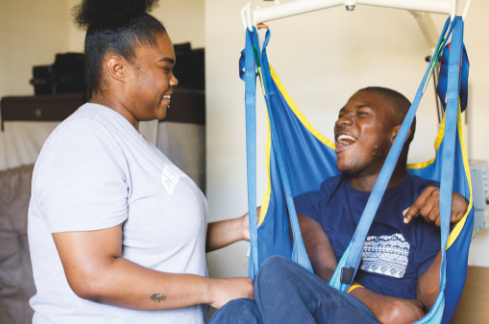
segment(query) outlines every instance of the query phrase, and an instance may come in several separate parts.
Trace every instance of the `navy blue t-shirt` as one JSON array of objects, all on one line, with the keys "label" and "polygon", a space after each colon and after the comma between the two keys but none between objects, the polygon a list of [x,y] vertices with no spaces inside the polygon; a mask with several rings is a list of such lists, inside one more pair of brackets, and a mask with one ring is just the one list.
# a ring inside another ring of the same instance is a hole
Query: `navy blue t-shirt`
[{"label": "navy blue t-shirt", "polygon": [[[366,239],[361,264],[356,276],[355,280],[371,291],[387,296],[397,297],[407,299],[416,299],[416,294],[418,277],[426,271],[440,250],[440,229],[436,225],[428,223],[421,217],[416,217],[408,224],[404,224],[402,211],[411,206],[414,201],[424,190],[429,185],[440,187],[438,182],[424,180],[414,175],[408,173],[398,185],[387,189],[375,217]],[[341,174],[324,181],[318,191],[312,191],[298,196],[294,199],[297,212],[314,219],[322,225],[332,245],[338,261],[350,243],[359,220],[367,203],[370,193],[352,188],[349,179]]]}]

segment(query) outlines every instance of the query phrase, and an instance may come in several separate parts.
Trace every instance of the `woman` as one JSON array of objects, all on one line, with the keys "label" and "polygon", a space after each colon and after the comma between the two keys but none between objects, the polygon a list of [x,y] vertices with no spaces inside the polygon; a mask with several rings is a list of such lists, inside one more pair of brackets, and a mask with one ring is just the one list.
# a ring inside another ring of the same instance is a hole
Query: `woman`
[{"label": "woman", "polygon": [[164,118],[171,99],[172,89],[178,82],[171,72],[176,60],[172,43],[162,24],[147,13],[156,4],[155,0],[110,1],[86,0],[76,8],[76,22],[87,29],[85,44],[87,84],[94,92],[91,100],[57,127],[45,144],[36,164],[33,178],[28,230],[34,276],[37,292],[30,302],[35,311],[33,323],[205,323],[207,315],[207,304],[219,308],[231,299],[253,296],[253,283],[249,278],[208,279],[205,253],[248,238],[249,232],[246,215],[237,219],[207,224],[207,206],[204,196],[194,183],[138,132],[139,121]]}]

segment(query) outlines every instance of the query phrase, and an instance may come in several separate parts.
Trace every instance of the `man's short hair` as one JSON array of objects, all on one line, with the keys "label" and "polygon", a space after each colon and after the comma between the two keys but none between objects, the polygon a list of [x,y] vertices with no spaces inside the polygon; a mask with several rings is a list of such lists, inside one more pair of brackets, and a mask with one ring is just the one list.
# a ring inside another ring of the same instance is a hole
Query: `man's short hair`
[{"label": "man's short hair", "polygon": [[[387,88],[374,86],[376,87],[367,87],[359,90],[359,91],[374,92],[378,94],[383,98],[384,102],[387,106],[391,107],[394,114],[395,119],[394,121],[396,125],[401,125],[412,103],[402,94],[397,91]],[[405,144],[409,144],[413,139],[416,127],[416,119],[415,117],[411,126],[411,135]]]}]

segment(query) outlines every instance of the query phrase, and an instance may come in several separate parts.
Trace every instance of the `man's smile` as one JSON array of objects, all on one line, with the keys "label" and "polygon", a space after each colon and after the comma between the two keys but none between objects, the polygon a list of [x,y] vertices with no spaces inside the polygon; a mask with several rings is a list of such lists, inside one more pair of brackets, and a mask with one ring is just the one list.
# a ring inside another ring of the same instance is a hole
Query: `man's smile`
[{"label": "man's smile", "polygon": [[337,153],[340,152],[349,147],[357,142],[357,138],[347,134],[342,134],[338,136],[336,140],[336,151]]}]

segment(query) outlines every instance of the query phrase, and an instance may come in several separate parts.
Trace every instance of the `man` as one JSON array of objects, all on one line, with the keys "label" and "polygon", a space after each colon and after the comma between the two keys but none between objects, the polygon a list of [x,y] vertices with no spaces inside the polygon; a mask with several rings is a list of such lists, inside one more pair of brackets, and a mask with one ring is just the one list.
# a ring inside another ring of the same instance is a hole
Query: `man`
[{"label": "man", "polygon": [[[437,182],[427,181],[406,172],[407,153],[415,131],[415,122],[411,127],[401,154],[366,240],[361,264],[349,294],[331,288],[327,284],[350,241],[389,151],[401,127],[402,122],[410,106],[410,102],[402,94],[386,88],[370,87],[356,92],[341,110],[335,128],[337,167],[341,174],[324,181],[319,190],[302,194],[295,198],[295,202],[304,242],[316,277],[290,261],[277,257],[272,257],[263,264],[255,284],[255,294],[256,302],[248,300],[233,301],[216,314],[216,321],[227,321],[226,314],[232,314],[240,320],[233,322],[254,323],[412,323],[424,316],[433,304],[438,293],[439,273],[441,260],[440,247],[440,232],[439,191]],[[454,192],[451,221],[455,223],[463,217],[468,207],[468,201],[462,196]]]}]

